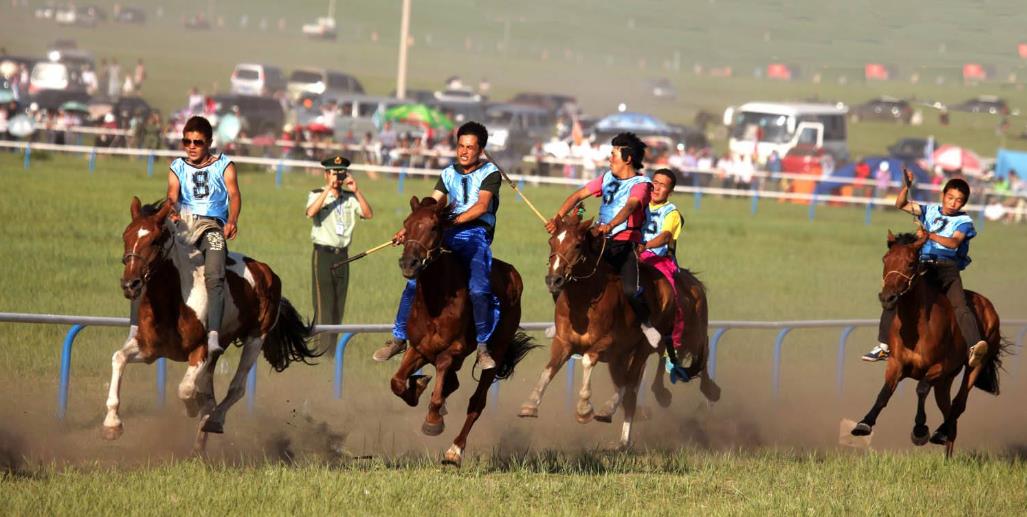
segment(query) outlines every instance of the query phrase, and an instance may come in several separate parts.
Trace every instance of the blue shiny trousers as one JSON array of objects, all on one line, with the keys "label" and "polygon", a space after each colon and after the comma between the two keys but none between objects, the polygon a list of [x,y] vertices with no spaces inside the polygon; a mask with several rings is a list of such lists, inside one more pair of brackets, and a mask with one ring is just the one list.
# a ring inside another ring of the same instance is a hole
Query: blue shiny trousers
[{"label": "blue shiny trousers", "polygon": [[[486,343],[490,340],[499,320],[500,312],[499,299],[492,293],[490,277],[492,263],[491,242],[487,229],[481,226],[452,228],[443,234],[443,245],[458,257],[469,272],[469,295],[471,301],[478,343]],[[416,279],[409,279],[402,294],[393,329],[393,336],[398,339],[407,340],[407,325],[415,294]]]}]

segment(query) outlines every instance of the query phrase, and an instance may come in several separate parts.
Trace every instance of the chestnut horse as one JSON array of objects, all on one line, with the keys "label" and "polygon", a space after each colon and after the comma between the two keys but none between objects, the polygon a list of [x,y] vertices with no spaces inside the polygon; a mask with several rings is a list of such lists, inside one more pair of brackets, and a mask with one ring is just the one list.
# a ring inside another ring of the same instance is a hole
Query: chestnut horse
[{"label": "chestnut horse", "polygon": [[151,363],[161,357],[189,364],[178,391],[189,416],[202,416],[194,451],[203,452],[208,433],[222,433],[226,412],[244,395],[246,377],[261,351],[275,371],[284,371],[292,361],[306,361],[317,356],[306,344],[311,331],[288,300],[281,295],[281,281],[268,265],[235,253],[229,253],[226,263],[226,284],[223,326],[220,333],[221,345],[226,348],[237,340],[241,341],[242,352],[239,364],[224,399],[215,404],[212,375],[217,358],[207,362],[205,318],[207,306],[202,257],[190,246],[179,241],[178,226],[171,220],[172,204],[167,202],[143,206],[135,196],[131,204],[131,221],[123,233],[125,265],[121,283],[126,299],[141,297],[138,333],[112,356],[113,369],[102,436],[115,440],[123,433],[123,425],[118,413],[121,380],[126,363],[142,362]]},{"label": "chestnut horse", "polygon": [[[410,200],[412,212],[403,223],[406,231],[403,253],[398,263],[405,278],[416,278],[416,293],[408,321],[407,332],[409,345],[391,382],[392,391],[413,408],[432,377],[414,373],[427,364],[435,366],[437,377],[422,430],[426,435],[435,436],[444,431],[444,407],[446,398],[459,387],[457,374],[467,356],[475,351],[477,343],[471,303],[468,293],[468,273],[458,257],[442,248],[443,232],[448,228],[449,208],[429,197],[419,201],[414,197]],[[475,391],[469,401],[465,423],[451,446],[445,453],[443,462],[457,466],[461,464],[468,434],[485,407],[488,388],[495,380],[508,378],[526,353],[536,347],[528,336],[518,330],[521,316],[520,300],[523,286],[520,275],[512,265],[493,258],[491,274],[492,291],[500,300],[500,318],[489,344],[489,350],[498,366],[482,372]]]},{"label": "chestnut horse", "polygon": [[[946,458],[951,456],[957,433],[957,420],[965,409],[970,389],[974,387],[995,395],[999,394],[998,371],[1008,343],[1001,338],[999,317],[990,301],[978,293],[966,291],[970,307],[974,310],[983,339],[988,343],[988,350],[980,364],[973,368],[968,365],[968,346],[959,330],[949,301],[933,280],[931,269],[919,261],[919,251],[927,239],[926,233],[894,235],[888,231],[888,250],[884,256],[883,285],[879,297],[885,309],[896,307],[896,313],[889,336],[890,355],[887,361],[884,384],[872,408],[850,433],[857,436],[870,435],[881,410],[885,407],[899,382],[905,378],[917,379],[918,406],[911,438],[917,446],[927,443],[929,430],[926,424],[925,400],[932,387],[944,421],[930,438],[931,443],[946,445]],[[951,385],[959,373],[965,369],[955,399],[951,401]]]},{"label": "chestnut horse", "polygon": [[[578,422],[585,423],[593,418],[609,423],[618,406],[623,402],[625,416],[619,445],[623,449],[630,445],[631,424],[635,414],[638,392],[648,355],[665,350],[666,338],[658,349],[651,346],[642,333],[639,322],[621,288],[619,275],[601,258],[606,240],[591,233],[592,220],[582,222],[578,215],[569,215],[556,222],[556,229],[550,241],[549,272],[545,280],[553,294],[557,295],[555,315],[556,333],[551,346],[551,356],[528,400],[521,407],[519,417],[536,417],[542,396],[548,384],[572,354],[580,354],[583,373],[582,385],[576,410]],[[685,334],[678,354],[691,358],[684,370],[688,379],[700,376],[702,392],[710,402],[719,399],[720,389],[706,373],[708,350],[708,309],[704,285],[688,271],[681,271],[677,278],[678,292],[674,291],[659,271],[648,265],[639,263],[639,282],[646,287],[644,295],[651,310],[652,325],[664,336],[672,335],[676,298],[685,316]],[[616,391],[600,412],[594,413],[591,401],[591,371],[598,362],[607,362]],[[671,394],[663,385],[664,361],[661,357],[652,388],[658,402],[664,407],[670,406]]]}]

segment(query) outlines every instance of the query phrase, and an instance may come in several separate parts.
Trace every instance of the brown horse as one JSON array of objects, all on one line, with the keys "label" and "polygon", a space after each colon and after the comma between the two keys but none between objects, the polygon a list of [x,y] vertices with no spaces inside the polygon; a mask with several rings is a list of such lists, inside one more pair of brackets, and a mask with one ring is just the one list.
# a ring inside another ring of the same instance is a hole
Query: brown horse
[{"label": "brown horse", "polygon": [[[927,443],[929,430],[926,425],[925,400],[930,390],[934,388],[936,402],[945,420],[930,438],[931,443],[946,445],[946,457],[951,456],[957,433],[957,420],[965,409],[970,389],[974,386],[996,396],[999,392],[998,370],[1001,366],[1001,358],[1008,345],[1001,337],[999,317],[990,301],[978,293],[966,291],[969,303],[975,313],[983,338],[988,344],[988,350],[980,364],[973,368],[968,365],[968,347],[959,331],[950,302],[932,280],[930,268],[919,261],[919,251],[927,239],[926,233],[894,235],[888,231],[888,250],[884,256],[883,286],[879,297],[885,309],[897,308],[889,336],[890,356],[887,361],[884,384],[872,408],[850,433],[857,436],[869,435],[881,410],[886,406],[899,381],[907,377],[919,380],[916,390],[918,401],[915,425],[910,437],[917,446]],[[953,380],[966,368],[954,401],[950,399]]]},{"label": "brown horse", "polygon": [[[437,377],[422,430],[426,435],[437,436],[444,431],[444,407],[446,398],[459,387],[457,374],[467,356],[475,351],[477,343],[470,299],[468,293],[468,273],[459,259],[442,248],[443,234],[448,225],[449,214],[446,206],[429,197],[419,201],[414,197],[410,200],[412,212],[403,223],[406,231],[403,253],[398,262],[405,278],[416,278],[416,292],[407,327],[409,345],[391,382],[392,391],[413,408],[432,377],[414,374],[424,366],[431,363],[435,368]],[[444,463],[460,466],[469,432],[485,407],[488,388],[495,380],[509,378],[516,365],[530,349],[535,348],[528,336],[518,330],[521,314],[520,300],[523,286],[520,275],[513,266],[494,258],[491,273],[492,292],[500,299],[501,316],[488,346],[497,366],[482,372],[475,391],[469,401],[465,423],[449,449],[445,452]]]},{"label": "brown horse", "polygon": [[212,375],[217,358],[207,362],[206,332],[204,324],[207,307],[202,258],[193,266],[199,252],[178,241],[177,226],[171,220],[172,204],[167,202],[144,206],[134,196],[131,206],[131,221],[123,233],[125,269],[120,283],[127,299],[141,298],[138,333],[129,339],[112,357],[113,368],[103,434],[106,439],[117,439],[123,433],[123,424],[118,414],[120,383],[126,363],[141,362],[151,363],[161,357],[189,364],[178,391],[189,416],[202,415],[195,450],[202,453],[208,433],[222,433],[226,412],[245,394],[245,378],[261,351],[276,371],[284,371],[292,361],[303,361],[318,356],[306,344],[311,331],[288,300],[281,296],[281,281],[268,265],[235,253],[229,254],[226,264],[226,288],[224,319],[219,341],[225,347],[238,339],[242,344],[241,359],[225,397],[219,404],[215,403]]},{"label": "brown horse", "polygon": [[[582,222],[578,215],[570,215],[558,220],[550,242],[551,252],[546,282],[551,292],[557,296],[555,313],[556,333],[552,343],[550,360],[530,396],[520,409],[520,417],[537,417],[541,398],[548,384],[572,354],[580,354],[583,371],[582,385],[576,410],[577,420],[584,424],[593,418],[609,423],[618,406],[623,402],[625,413],[620,448],[630,446],[631,424],[635,414],[638,391],[649,354],[665,351],[664,343],[656,350],[644,338],[640,324],[622,290],[619,276],[601,257],[606,240],[591,233],[592,220]],[[691,273],[682,271],[677,280],[678,290],[676,294],[660,272],[648,265],[640,263],[640,283],[646,287],[644,295],[652,313],[652,324],[664,337],[672,334],[676,297],[686,315],[685,334],[680,353],[691,358],[685,370],[689,379],[701,375],[701,391],[711,401],[718,400],[720,390],[705,371],[708,354],[708,309],[704,285]],[[592,368],[599,362],[607,362],[616,391],[601,411],[595,414],[590,400]],[[652,389],[658,402],[665,408],[671,403],[671,392],[663,386],[664,361],[661,357]]]}]

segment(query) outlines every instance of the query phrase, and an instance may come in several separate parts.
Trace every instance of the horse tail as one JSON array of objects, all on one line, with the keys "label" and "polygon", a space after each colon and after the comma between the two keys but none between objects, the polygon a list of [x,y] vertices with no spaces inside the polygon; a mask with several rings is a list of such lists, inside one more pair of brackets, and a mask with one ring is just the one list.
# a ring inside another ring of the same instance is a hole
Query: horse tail
[{"label": "horse tail", "polygon": [[982,369],[974,384],[975,387],[993,395],[999,395],[999,371],[1002,367],[1002,356],[1009,354],[1013,346],[1012,342],[1005,338],[1000,337],[998,348],[990,357],[985,359],[984,363],[981,365]]},{"label": "horse tail", "polygon": [[324,352],[317,352],[308,347],[314,325],[313,322],[305,323],[300,315],[288,299],[281,297],[279,304],[278,317],[263,346],[264,357],[276,371],[280,372],[286,369],[290,363],[299,361],[309,365],[308,359],[319,357]]},{"label": "horse tail", "polygon": [[509,378],[513,373],[516,366],[529,351],[540,346],[536,344],[532,338],[520,329],[518,329],[514,336],[510,341],[507,347],[506,352],[496,368],[496,378],[500,380]]}]

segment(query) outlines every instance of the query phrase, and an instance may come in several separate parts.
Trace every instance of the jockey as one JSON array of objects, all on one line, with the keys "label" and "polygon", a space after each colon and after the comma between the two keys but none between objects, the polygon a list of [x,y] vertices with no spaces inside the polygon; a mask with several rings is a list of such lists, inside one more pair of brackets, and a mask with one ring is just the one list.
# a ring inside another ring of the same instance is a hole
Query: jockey
[{"label": "jockey", "polygon": [[[971,367],[977,366],[987,351],[987,342],[982,340],[977,320],[964,292],[960,274],[971,262],[968,253],[969,242],[976,234],[972,218],[962,210],[969,198],[970,188],[966,181],[958,178],[950,180],[943,187],[940,204],[933,203],[924,205],[907,200],[908,192],[915,179],[909,170],[904,170],[905,181],[896,201],[896,207],[917,217],[928,238],[920,251],[919,262],[933,273],[951,304],[959,330],[969,348],[969,362]],[[886,359],[890,353],[887,341],[895,313],[895,308],[883,311],[879,327],[878,344],[861,359],[871,362]]]},{"label": "jockey", "polygon": [[188,231],[188,242],[195,244],[204,257],[204,276],[207,298],[207,316],[206,320],[208,336],[207,350],[209,355],[220,355],[224,350],[219,340],[225,297],[225,265],[227,253],[226,239],[234,239],[237,234],[237,223],[241,209],[241,200],[234,164],[224,153],[215,156],[210,153],[213,130],[207,119],[195,115],[187,121],[183,129],[182,144],[188,156],[173,161],[169,168],[167,197],[175,205]]},{"label": "jockey", "polygon": [[[639,259],[644,263],[651,265],[662,273],[676,293],[675,277],[678,271],[676,256],[676,243],[684,224],[683,217],[674,204],[668,200],[676,185],[676,176],[672,170],[664,168],[654,172],[652,179],[653,189],[651,202],[648,206],[646,225],[643,233],[644,247]],[[672,338],[673,348],[680,348],[684,327],[684,317],[682,309],[675,295],[675,320]]]},{"label": "jockey", "polygon": [[[440,200],[447,198],[453,217],[443,235],[443,245],[458,256],[469,270],[469,295],[472,306],[477,339],[477,365],[484,370],[492,369],[497,365],[486,348],[499,320],[499,299],[492,293],[491,282],[492,253],[491,244],[495,229],[502,175],[493,163],[481,160],[480,156],[487,143],[488,134],[485,126],[473,121],[462,125],[457,132],[457,161],[443,170],[432,194],[433,199]],[[393,328],[393,336],[372,356],[377,362],[385,361],[406,349],[407,343],[406,327],[415,294],[416,281],[410,278],[403,292]],[[401,229],[393,238],[394,244],[400,245],[405,237],[405,229]]]},{"label": "jockey", "polygon": [[639,320],[644,334],[651,345],[657,348],[661,338],[659,332],[649,324],[649,310],[644,301],[639,283],[638,259],[635,247],[642,244],[642,231],[645,223],[646,209],[651,199],[652,181],[641,172],[646,146],[634,133],[626,132],[617,135],[611,140],[610,170],[590,182],[567,198],[553,219],[546,223],[546,229],[552,234],[555,230],[555,220],[563,217],[579,203],[589,197],[601,197],[602,201],[595,230],[608,238],[602,258],[616,270],[621,278],[623,291]]}]

